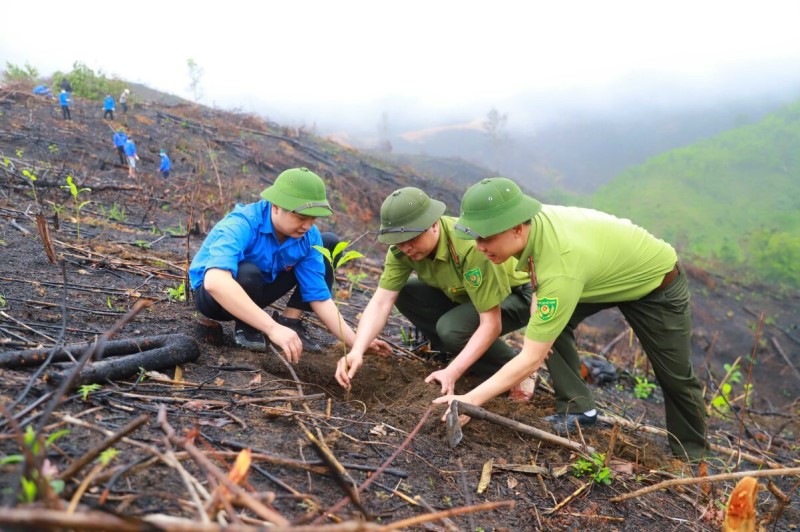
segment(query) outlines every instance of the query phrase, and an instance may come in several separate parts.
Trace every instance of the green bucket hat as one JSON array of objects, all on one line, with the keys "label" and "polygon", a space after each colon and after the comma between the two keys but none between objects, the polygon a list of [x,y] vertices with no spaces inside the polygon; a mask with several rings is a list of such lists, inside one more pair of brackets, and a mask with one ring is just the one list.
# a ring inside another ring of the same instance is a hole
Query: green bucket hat
[{"label": "green bucket hat", "polygon": [[273,185],[263,191],[260,197],[285,210],[311,217],[324,217],[332,215],[332,210],[327,200],[325,184],[320,177],[306,168],[296,168],[283,171],[276,179]]},{"label": "green bucket hat", "polygon": [[431,199],[426,193],[416,187],[405,187],[392,192],[384,201],[380,210],[381,226],[378,236],[380,242],[386,244],[398,244],[410,240],[430,228],[445,212],[446,206],[443,202]]},{"label": "green bucket hat", "polygon": [[461,202],[461,214],[455,226],[455,234],[458,238],[465,239],[486,238],[507,230],[530,219],[541,210],[541,203],[535,199],[524,194],[516,183],[506,178],[498,177],[484,179],[470,187],[465,193]]}]

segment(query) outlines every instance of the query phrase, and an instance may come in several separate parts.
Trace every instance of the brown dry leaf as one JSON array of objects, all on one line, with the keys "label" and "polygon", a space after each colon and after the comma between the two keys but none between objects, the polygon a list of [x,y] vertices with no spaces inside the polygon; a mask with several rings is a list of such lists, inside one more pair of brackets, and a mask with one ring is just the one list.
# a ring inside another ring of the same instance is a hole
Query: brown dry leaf
[{"label": "brown dry leaf", "polygon": [[225,381],[221,378],[219,377],[213,380],[215,385],[220,387],[224,385]]},{"label": "brown dry leaf", "polygon": [[174,375],[174,381],[179,382],[183,382],[183,372],[181,367],[176,365]]},{"label": "brown dry leaf", "polygon": [[262,377],[261,373],[258,373],[249,381],[248,386],[259,385],[262,381]]},{"label": "brown dry leaf", "polygon": [[489,459],[483,466],[480,480],[477,489],[477,493],[480,494],[484,492],[487,488],[491,480],[491,476],[493,467],[493,459]]},{"label": "brown dry leaf", "polygon": [[609,468],[613,471],[617,473],[628,475],[633,475],[633,464],[630,462],[622,460],[612,460],[609,464]]},{"label": "brown dry leaf", "polygon": [[250,449],[243,449],[237,456],[234,464],[228,473],[228,477],[230,480],[238,485],[242,485],[246,479],[249,472],[250,466],[252,459],[252,453]]},{"label": "brown dry leaf", "polygon": [[197,411],[202,411],[211,409],[214,405],[211,404],[206,401],[200,400],[193,400],[187,402],[183,404],[183,408],[188,410]]},{"label": "brown dry leaf", "polygon": [[518,483],[517,479],[513,477],[509,477],[507,480],[507,487],[510,489],[515,489],[518,484]]},{"label": "brown dry leaf", "polygon": [[723,526],[723,532],[754,532],[756,529],[756,510],[757,494],[759,486],[758,481],[753,477],[748,476],[739,481],[730,496]]},{"label": "brown dry leaf", "polygon": [[142,297],[142,293],[137,290],[131,289],[127,289],[126,288],[125,293],[128,297],[138,298]]},{"label": "brown dry leaf", "polygon": [[266,406],[261,407],[262,413],[269,418],[273,418],[291,415],[284,411],[274,408]]}]

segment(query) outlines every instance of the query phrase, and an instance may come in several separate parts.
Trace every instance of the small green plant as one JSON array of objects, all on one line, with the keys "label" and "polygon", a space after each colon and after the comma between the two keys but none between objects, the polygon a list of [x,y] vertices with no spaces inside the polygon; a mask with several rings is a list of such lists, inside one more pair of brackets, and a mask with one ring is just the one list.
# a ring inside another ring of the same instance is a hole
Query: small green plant
[{"label": "small green plant", "polygon": [[24,149],[20,148],[19,148],[15,150],[15,151],[17,158],[20,159],[23,157],[24,153]]},{"label": "small green plant", "polygon": [[48,147],[49,152],[51,155],[55,155],[59,153],[59,149],[57,144],[49,144]]},{"label": "small green plant", "polygon": [[[44,447],[40,443],[40,438],[38,438],[31,425],[28,425],[23,436],[23,444],[29,449],[32,454],[37,455],[47,450],[56,440],[70,432],[66,429],[54,432],[44,440]],[[22,490],[19,496],[21,501],[27,503],[35,502],[38,496],[37,479],[40,472],[38,469],[31,472],[31,478],[24,476],[20,478],[20,485]],[[24,461],[24,454],[13,454],[3,457],[0,461],[0,465],[14,463],[20,463]],[[64,488],[64,482],[60,480],[51,479],[47,478],[48,482],[53,490],[58,494],[62,492]]]},{"label": "small green plant", "polygon": [[656,385],[648,381],[647,377],[639,376],[635,376],[636,383],[634,389],[634,394],[636,398],[642,399],[646,399],[650,397],[655,389]]},{"label": "small green plant", "polygon": [[106,209],[105,207],[101,206],[100,211],[103,215],[108,217],[110,220],[118,222],[123,222],[127,219],[126,212],[125,208],[114,202],[110,208]]},{"label": "small green plant", "polygon": [[102,385],[95,383],[90,384],[85,384],[80,386],[79,389],[83,401],[87,401],[88,397],[89,397],[90,393],[100,390],[102,387]]},{"label": "small green plant", "polygon": [[449,496],[446,495],[442,497],[442,503],[443,505],[448,507],[452,507],[453,503],[452,500],[453,499]]},{"label": "small green plant", "polygon": [[7,306],[7,301],[3,294],[1,292],[0,295],[0,308],[6,308]]},{"label": "small green plant", "polygon": [[38,204],[38,198],[36,190],[35,183],[37,180],[37,176],[32,172],[28,169],[23,169],[22,173],[30,182],[31,187],[33,192],[35,202]]},{"label": "small green plant", "polygon": [[347,271],[346,276],[350,283],[349,292],[352,293],[354,286],[368,276],[365,272],[359,272],[355,274]]},{"label": "small green plant", "polygon": [[142,240],[136,240],[133,244],[137,246],[144,249],[149,249],[151,248],[151,244],[149,242]]},{"label": "small green plant", "polygon": [[410,347],[414,344],[409,334],[403,326],[401,326],[399,331],[402,339],[402,342],[404,347]]},{"label": "small green plant", "polygon": [[182,282],[179,286],[167,288],[167,293],[169,301],[173,301],[182,302],[186,301],[186,295],[185,284]]},{"label": "small green plant", "polygon": [[578,458],[572,466],[573,470],[573,476],[580,477],[591,475],[593,482],[600,484],[604,484],[608,485],[612,483],[612,474],[610,470],[605,464],[605,453],[600,453],[594,452],[587,458]]},{"label": "small green plant", "polygon": [[75,184],[71,174],[66,177],[67,185],[60,187],[64,189],[68,189],[72,196],[75,208],[76,225],[77,237],[80,238],[80,210],[92,201],[90,200],[80,201],[80,197],[82,193],[91,193],[91,188],[80,188]]},{"label": "small green plant", "polygon": [[164,232],[171,235],[176,236],[181,236],[185,235],[186,231],[182,226],[182,222],[179,222],[178,226],[176,227],[170,227],[165,229]]},{"label": "small green plant", "polygon": [[[349,245],[350,241],[340,241],[334,248],[333,252],[323,246],[317,245],[311,246],[322,254],[325,259],[329,264],[334,272],[340,267],[352,260],[364,257],[362,253],[354,250],[350,250],[341,255]],[[337,291],[336,286],[336,277],[334,273],[333,280],[334,287],[332,291],[339,319],[339,329],[340,337],[344,339],[343,328],[343,320],[341,316],[340,305],[339,299],[336,295]],[[345,365],[345,371],[348,371],[347,362],[347,346],[343,341],[343,346]]]},{"label": "small green plant", "polygon": [[727,380],[735,384],[741,382],[742,378],[742,373],[741,373],[739,364],[737,359],[733,364],[723,364],[723,367],[728,377]]}]

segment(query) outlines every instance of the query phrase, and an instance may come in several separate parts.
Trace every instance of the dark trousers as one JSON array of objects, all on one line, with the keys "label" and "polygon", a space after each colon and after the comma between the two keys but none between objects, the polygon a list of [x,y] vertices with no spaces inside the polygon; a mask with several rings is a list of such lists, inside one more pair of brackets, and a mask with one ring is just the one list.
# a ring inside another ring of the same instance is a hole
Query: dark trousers
[{"label": "dark trousers", "polygon": [[169,170],[165,170],[160,173],[162,173],[162,177],[166,179],[167,177],[168,179],[170,175],[170,171]]},{"label": "dark trousers", "polygon": [[124,151],[124,146],[117,146],[118,156],[119,154],[120,159],[120,163],[127,166],[127,158]]},{"label": "dark trousers", "polygon": [[[410,321],[431,341],[433,347],[454,355],[460,353],[478,327],[480,321],[479,314],[472,303],[459,304],[452,301],[439,289],[431,286],[417,279],[409,279],[399,294],[395,306]],[[511,294],[501,303],[502,335],[523,328],[529,322],[532,291],[528,284],[513,289]],[[469,371],[483,378],[488,378],[518,353],[498,337]]]},{"label": "dark trousers", "polygon": [[121,102],[121,106],[124,114],[127,114],[128,108],[128,104],[125,102]]},{"label": "dark trousers", "polygon": [[65,120],[71,120],[71,116],[69,106],[65,105],[61,106],[63,118]]},{"label": "dark trousers", "polygon": [[114,118],[113,114],[113,110],[105,110],[104,115],[104,119],[110,117],[111,120],[115,119]]},{"label": "dark trousers", "polygon": [[[266,307],[282,297],[298,285],[294,271],[285,271],[278,274],[273,282],[265,284],[262,273],[255,264],[242,261],[239,265],[236,280],[242,287],[250,298],[261,308]],[[194,292],[195,307],[206,317],[219,321],[228,321],[237,319],[226,310],[200,285]],[[302,301],[300,290],[295,288],[287,303],[287,308],[292,308],[310,312],[312,306]],[[334,233],[322,233],[323,246],[332,251],[339,242],[339,238]],[[325,265],[325,279],[329,289],[333,284],[333,270],[324,258]]]},{"label": "dark trousers", "polygon": [[672,451],[676,456],[701,459],[706,447],[706,433],[705,412],[700,385],[691,366],[691,316],[688,283],[683,267],[679,267],[680,275],[667,287],[635,301],[605,304],[579,304],[567,325],[555,342],[546,363],[552,378],[556,397],[557,412],[584,412],[595,408],[594,398],[580,372],[580,360],[576,345],[574,332],[580,322],[604,308],[618,307],[641,343],[654,371],[657,380],[663,390],[668,438]]}]

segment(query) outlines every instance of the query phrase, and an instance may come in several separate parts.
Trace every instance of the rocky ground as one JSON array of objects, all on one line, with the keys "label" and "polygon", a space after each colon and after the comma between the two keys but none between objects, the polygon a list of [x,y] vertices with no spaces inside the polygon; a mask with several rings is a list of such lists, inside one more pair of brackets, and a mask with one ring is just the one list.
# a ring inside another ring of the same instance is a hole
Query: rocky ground
[{"label": "rocky ground", "polygon": [[[0,357],[13,358],[19,350],[90,342],[114,330],[116,340],[185,334],[197,348],[197,359],[144,374],[135,366],[130,375],[71,390],[57,401],[59,376],[70,375],[70,364],[1,369],[2,426],[0,484],[6,487],[2,521],[7,529],[66,528],[122,528],[145,517],[170,530],[162,515],[180,517],[210,528],[220,515],[244,528],[264,521],[346,528],[355,526],[442,530],[500,530],[657,529],[717,530],[735,479],[660,490],[618,503],[613,498],[668,479],[697,473],[669,456],[664,436],[605,426],[586,431],[576,440],[607,454],[611,483],[572,474],[581,455],[486,421],[473,421],[464,428],[464,440],[451,450],[439,409],[429,410],[439,388],[423,382],[436,364],[422,361],[402,347],[406,321],[394,315],[384,333],[397,347],[395,357],[368,359],[349,395],[336,384],[332,374],[343,347],[332,343],[320,354],[305,353],[297,366],[287,366],[277,354],[234,348],[228,323],[221,342],[210,342],[190,299],[182,300],[180,288],[187,264],[210,227],[236,201],[251,201],[284,167],[308,166],[328,180],[337,214],[321,228],[336,231],[368,256],[337,275],[342,314],[355,323],[377,282],[382,248],[374,241],[375,213],[387,191],[407,184],[422,185],[454,207],[461,192],[404,169],[387,166],[317,138],[251,117],[187,106],[173,108],[141,101],[118,123],[104,122],[100,106],[80,101],[71,122],[62,122],[52,103],[9,90],[0,94]],[[723,380],[731,385],[726,401],[713,402],[709,437],[718,447],[709,463],[713,473],[798,466],[798,295],[738,284],[689,265],[695,321],[695,364],[711,405]],[[637,379],[645,375],[646,361],[618,314],[607,312],[584,325],[579,339],[589,361],[602,357],[616,366],[617,380],[594,389],[605,412],[656,427],[664,427],[658,389],[644,399],[635,397]],[[761,479],[759,519],[768,526],[787,531],[800,523],[797,475]],[[494,413],[546,430],[540,418],[554,411],[545,373],[532,403],[521,405],[503,397],[484,405]],[[110,132],[121,123],[137,137],[143,166],[135,180],[115,161]],[[241,448],[252,449],[252,465],[239,493],[214,473],[229,474]],[[33,495],[20,487],[20,477],[64,481],[60,496],[41,481]],[[176,168],[168,181],[156,172],[160,148],[169,150]],[[27,428],[45,438],[38,456],[25,456]],[[64,186],[67,174],[86,189],[76,202]],[[98,463],[93,456],[108,447],[118,452]],[[73,524],[66,526],[70,500],[78,504]],[[752,383],[748,408],[742,395],[746,382]],[[311,321],[311,327],[321,340],[332,339]],[[739,461],[725,450],[740,450],[749,458]],[[351,486],[371,482],[356,498]],[[361,501],[335,507],[349,494]],[[45,243],[51,243],[55,262],[49,262]],[[118,442],[104,442],[112,434],[125,434]],[[374,471],[385,462],[390,469],[377,476]],[[739,356],[738,370],[724,375]],[[36,227],[38,213],[48,233]]]}]

